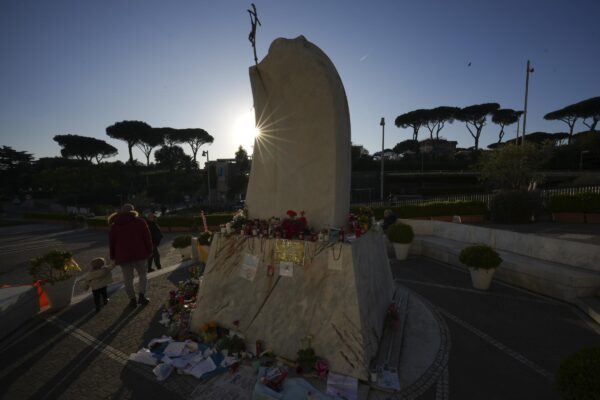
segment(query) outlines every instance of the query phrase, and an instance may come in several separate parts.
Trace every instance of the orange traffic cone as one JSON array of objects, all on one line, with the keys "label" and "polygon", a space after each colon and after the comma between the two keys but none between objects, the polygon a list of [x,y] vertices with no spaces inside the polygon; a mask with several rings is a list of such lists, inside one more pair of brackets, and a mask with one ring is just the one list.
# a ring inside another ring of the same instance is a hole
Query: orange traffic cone
[{"label": "orange traffic cone", "polygon": [[49,305],[49,303],[46,295],[43,290],[41,283],[41,281],[37,280],[39,281],[34,282],[33,286],[37,287],[37,292],[39,301],[39,305],[40,309],[41,309]]}]

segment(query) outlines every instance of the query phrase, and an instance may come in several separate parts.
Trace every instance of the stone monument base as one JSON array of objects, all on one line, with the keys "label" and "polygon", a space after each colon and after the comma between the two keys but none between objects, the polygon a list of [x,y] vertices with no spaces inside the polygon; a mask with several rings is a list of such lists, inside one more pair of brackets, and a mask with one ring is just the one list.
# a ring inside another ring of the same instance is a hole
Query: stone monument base
[{"label": "stone monument base", "polygon": [[[249,348],[253,353],[255,340],[262,340],[266,348],[283,357],[294,361],[297,357],[297,351],[306,346],[306,337],[311,336],[310,343],[318,356],[328,361],[331,371],[367,380],[369,363],[376,355],[380,339],[383,333],[386,311],[392,300],[394,287],[383,234],[371,231],[351,243],[338,243],[332,244],[268,239],[235,235],[230,237],[215,234],[199,289],[195,312],[192,316],[191,329],[197,332],[204,323],[215,321],[220,325],[230,329],[237,329],[245,338]],[[292,270],[285,268],[280,276],[280,258],[298,257],[300,247],[304,259],[294,264]],[[285,253],[280,250],[290,243],[296,252]],[[239,320],[238,328],[233,324]]]}]

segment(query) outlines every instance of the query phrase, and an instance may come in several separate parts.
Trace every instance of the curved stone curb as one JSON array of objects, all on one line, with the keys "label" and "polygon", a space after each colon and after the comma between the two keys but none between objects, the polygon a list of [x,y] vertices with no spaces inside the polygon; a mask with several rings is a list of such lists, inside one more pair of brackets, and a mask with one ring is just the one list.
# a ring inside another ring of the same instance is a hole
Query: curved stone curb
[{"label": "curved stone curb", "polygon": [[[443,385],[439,385],[438,389],[447,392],[447,380],[441,378],[447,377],[447,369],[451,344],[451,340],[449,330],[444,318],[434,305],[415,292],[402,285],[396,280],[397,287],[399,286],[411,296],[411,302],[420,302],[431,314],[439,332],[434,333],[439,336],[439,347],[429,366],[419,377],[407,386],[403,387],[400,391],[395,393],[380,391],[372,387],[369,398],[401,399],[405,400],[416,399],[424,393],[436,383],[444,380]],[[403,334],[402,348],[403,349],[411,345],[410,331]],[[398,366],[399,374],[402,374],[401,365]],[[411,319],[406,317],[407,324],[410,324]],[[418,307],[411,306],[413,310]],[[400,354],[400,358],[402,358],[402,349]]]}]

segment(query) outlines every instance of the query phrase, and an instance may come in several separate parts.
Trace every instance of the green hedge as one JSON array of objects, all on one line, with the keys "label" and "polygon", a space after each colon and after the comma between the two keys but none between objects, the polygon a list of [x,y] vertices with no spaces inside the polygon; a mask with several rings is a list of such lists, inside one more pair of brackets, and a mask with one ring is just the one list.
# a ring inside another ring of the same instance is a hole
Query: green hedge
[{"label": "green hedge", "polygon": [[587,400],[600,399],[600,347],[586,347],[581,350],[563,359],[556,373],[555,380],[557,389],[562,399],[567,400]]},{"label": "green hedge", "polygon": [[89,227],[108,227],[108,222],[106,217],[100,217],[96,218],[90,218],[86,219],[86,222]]},{"label": "green hedge", "polygon": [[[201,216],[166,216],[158,218],[158,222],[161,227],[191,227],[195,222],[197,226],[202,226]],[[23,218],[34,220],[59,221],[68,222],[72,221],[72,216],[64,213],[25,213]],[[231,214],[212,214],[206,216],[208,226],[217,226],[232,221],[233,215]],[[104,227],[108,226],[107,219],[104,217],[97,217],[95,218],[89,218],[85,219],[88,226],[95,227]]]},{"label": "green hedge", "polygon": [[[485,202],[481,201],[434,201],[417,204],[404,205],[399,207],[374,207],[372,210],[376,219],[382,219],[384,210],[390,209],[400,218],[432,217],[437,216],[472,215],[484,215],[487,211],[487,206]],[[353,208],[352,212],[356,213],[360,208]]]},{"label": "green hedge", "polygon": [[549,205],[550,212],[573,212],[596,213],[600,213],[600,194],[598,193],[585,192],[571,195],[565,194],[555,195],[550,198]]},{"label": "green hedge", "polygon": [[[202,220],[200,216],[193,216],[189,215],[185,216],[179,216],[175,215],[173,216],[167,216],[158,218],[157,223],[162,227],[190,227],[194,224],[199,227],[202,226]],[[207,224],[210,228],[210,226],[216,226],[232,221],[234,215],[230,214],[211,214],[206,216]]]},{"label": "green hedge", "polygon": [[[233,220],[233,214],[226,213],[228,214],[214,214],[206,215],[207,223],[208,226],[217,226],[223,224],[224,224]],[[201,222],[201,217],[200,220]]]},{"label": "green hedge", "polygon": [[511,190],[509,191],[502,191],[494,195],[490,203],[490,212],[491,220],[496,223],[508,223],[515,224],[530,223],[532,220],[532,216],[538,215],[542,208],[542,202],[540,193],[521,190]]},{"label": "green hedge", "polygon": [[72,218],[70,214],[62,213],[49,213],[33,212],[23,214],[25,219],[41,220],[60,221],[68,221]]}]

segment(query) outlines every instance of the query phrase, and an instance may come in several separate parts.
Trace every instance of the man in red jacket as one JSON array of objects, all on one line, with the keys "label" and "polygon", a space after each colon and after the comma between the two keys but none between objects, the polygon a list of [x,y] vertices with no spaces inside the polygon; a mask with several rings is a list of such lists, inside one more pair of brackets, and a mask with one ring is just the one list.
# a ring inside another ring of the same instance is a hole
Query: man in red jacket
[{"label": "man in red jacket", "polygon": [[[151,237],[149,229],[143,218],[138,217],[138,213],[134,210],[134,206],[130,204],[124,204],[119,212],[109,217],[110,231],[109,230],[110,257],[112,263],[120,265],[122,269],[126,293],[130,299],[129,306],[136,307],[137,304],[144,305],[149,304],[149,299],[145,296],[147,285],[147,260],[152,254],[153,249]],[[139,297],[136,302],[133,284],[134,272],[134,268],[137,272],[139,277],[138,288]]]}]

